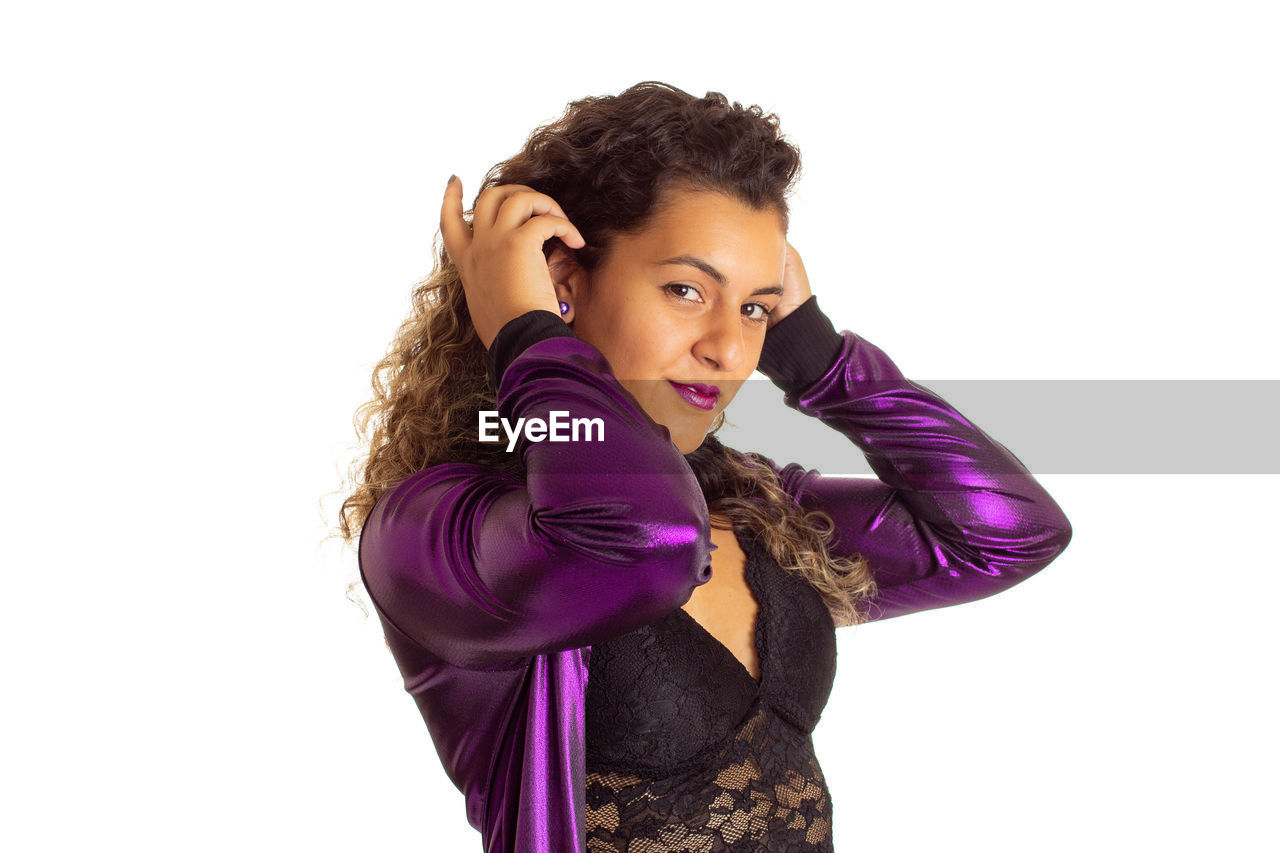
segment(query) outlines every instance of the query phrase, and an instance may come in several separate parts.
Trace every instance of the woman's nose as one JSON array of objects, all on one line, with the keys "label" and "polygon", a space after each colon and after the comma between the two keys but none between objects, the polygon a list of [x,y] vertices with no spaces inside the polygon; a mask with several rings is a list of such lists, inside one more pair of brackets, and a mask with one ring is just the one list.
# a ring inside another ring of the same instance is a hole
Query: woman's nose
[{"label": "woman's nose", "polygon": [[736,315],[730,320],[722,315],[715,317],[710,317],[695,346],[695,354],[701,360],[710,362],[718,370],[730,372],[738,368],[745,358],[746,348],[743,336],[741,315]]}]

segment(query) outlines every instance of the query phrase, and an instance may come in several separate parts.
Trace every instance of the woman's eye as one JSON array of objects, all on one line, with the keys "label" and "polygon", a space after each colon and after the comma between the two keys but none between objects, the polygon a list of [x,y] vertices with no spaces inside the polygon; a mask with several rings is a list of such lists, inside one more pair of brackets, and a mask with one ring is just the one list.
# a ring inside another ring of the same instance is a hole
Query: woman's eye
[{"label": "woman's eye", "polygon": [[[686,291],[690,291],[695,294],[697,293],[696,289],[689,285],[678,283],[674,283],[666,286],[666,287],[669,292],[673,292],[677,289],[682,289]],[[684,300],[687,301],[694,301],[692,300]]]},{"label": "woman's eye", "polygon": [[[688,298],[687,294],[691,294],[696,297],[698,293],[697,289],[691,285],[680,283],[672,283],[664,286],[664,290],[676,297],[680,301],[691,302],[695,303],[700,300],[693,298]],[[757,309],[755,315],[746,317],[750,322],[758,324],[766,323],[773,312],[764,303],[750,303],[744,306],[744,310]]]}]

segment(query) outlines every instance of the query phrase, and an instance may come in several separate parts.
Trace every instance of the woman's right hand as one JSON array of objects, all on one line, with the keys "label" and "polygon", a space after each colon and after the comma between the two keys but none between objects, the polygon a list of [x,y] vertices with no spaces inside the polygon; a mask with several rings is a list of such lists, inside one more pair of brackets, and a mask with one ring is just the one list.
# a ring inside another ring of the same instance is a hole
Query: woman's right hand
[{"label": "woman's right hand", "polygon": [[477,199],[470,228],[464,218],[461,179],[454,177],[446,188],[441,212],[440,227],[446,251],[460,274],[469,313],[478,336],[487,351],[504,324],[533,309],[547,310],[559,315],[558,301],[543,248],[545,241],[558,236],[571,248],[583,248],[585,240],[557,203],[549,196],[517,183],[487,187]]}]

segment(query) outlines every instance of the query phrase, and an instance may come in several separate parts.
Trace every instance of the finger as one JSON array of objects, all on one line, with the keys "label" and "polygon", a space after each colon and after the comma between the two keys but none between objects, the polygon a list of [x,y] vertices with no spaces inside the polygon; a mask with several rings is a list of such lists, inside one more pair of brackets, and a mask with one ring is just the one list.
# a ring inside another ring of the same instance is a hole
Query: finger
[{"label": "finger", "polygon": [[533,216],[548,213],[568,219],[567,214],[551,196],[535,191],[529,190],[512,193],[504,199],[496,217],[495,226],[512,230],[521,226],[523,222]]},{"label": "finger", "polygon": [[472,234],[463,216],[463,203],[462,180],[456,177],[447,185],[442,204],[440,219],[440,228],[446,251],[456,267],[459,258],[465,253],[471,242]]},{"label": "finger", "polygon": [[488,187],[482,191],[476,201],[473,219],[476,228],[492,229],[495,225],[499,209],[507,198],[514,194],[522,192],[535,192],[532,188],[521,184],[502,184]]},{"label": "finger", "polygon": [[552,214],[546,214],[533,217],[515,231],[523,239],[535,242],[539,250],[545,242],[553,237],[560,237],[566,244],[577,248],[582,247],[573,245],[576,240],[585,246],[585,242],[575,226],[566,219]]}]

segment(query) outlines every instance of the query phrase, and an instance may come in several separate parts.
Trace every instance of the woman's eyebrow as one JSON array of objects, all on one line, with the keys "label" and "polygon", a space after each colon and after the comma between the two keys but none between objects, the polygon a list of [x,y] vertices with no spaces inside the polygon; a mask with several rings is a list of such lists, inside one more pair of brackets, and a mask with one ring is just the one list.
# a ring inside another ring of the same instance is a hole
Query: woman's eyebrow
[{"label": "woman's eyebrow", "polygon": [[[690,254],[682,254],[653,264],[654,266],[675,265],[687,265],[698,269],[710,277],[723,288],[727,287],[727,279],[725,275],[704,259]],[[752,296],[774,294],[781,295],[784,289],[779,285],[774,286],[758,288],[751,293]]]}]

